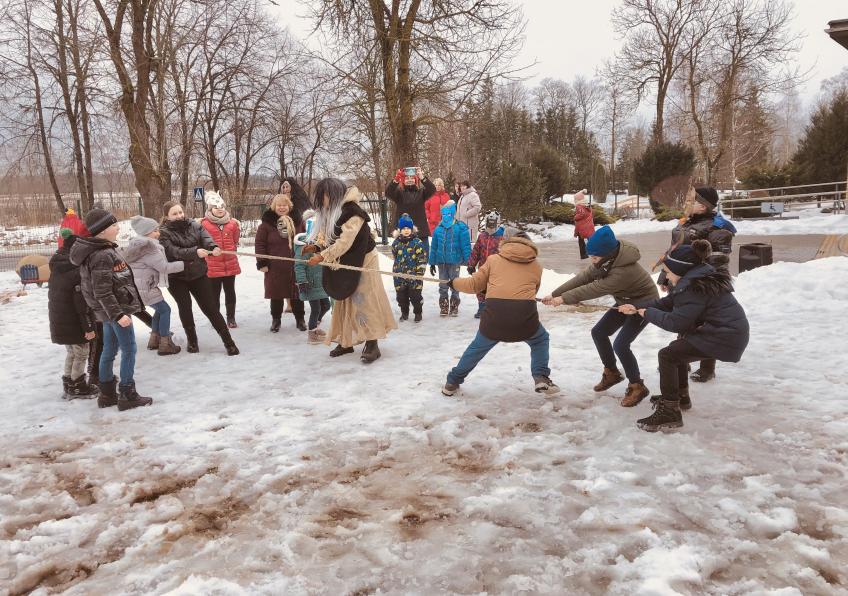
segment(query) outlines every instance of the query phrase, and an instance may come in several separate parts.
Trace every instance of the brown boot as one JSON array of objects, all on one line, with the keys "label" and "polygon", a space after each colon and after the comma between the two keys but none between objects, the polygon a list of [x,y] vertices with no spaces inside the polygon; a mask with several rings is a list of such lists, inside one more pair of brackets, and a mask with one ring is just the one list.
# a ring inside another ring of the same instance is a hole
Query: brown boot
[{"label": "brown boot", "polygon": [[627,389],[626,394],[619,404],[623,407],[633,407],[639,404],[645,397],[649,395],[649,389],[644,385],[642,380],[639,381],[634,383],[629,383]]},{"label": "brown boot", "polygon": [[181,351],[181,347],[174,343],[171,335],[160,337],[158,349],[158,355],[167,355],[176,354]]},{"label": "brown boot", "polygon": [[605,367],[601,381],[594,387],[594,392],[601,392],[606,390],[622,381],[624,378],[618,369],[610,369]]},{"label": "brown boot", "polygon": [[147,346],[147,350],[157,350],[159,347],[161,339],[159,334],[155,332],[151,332]]}]

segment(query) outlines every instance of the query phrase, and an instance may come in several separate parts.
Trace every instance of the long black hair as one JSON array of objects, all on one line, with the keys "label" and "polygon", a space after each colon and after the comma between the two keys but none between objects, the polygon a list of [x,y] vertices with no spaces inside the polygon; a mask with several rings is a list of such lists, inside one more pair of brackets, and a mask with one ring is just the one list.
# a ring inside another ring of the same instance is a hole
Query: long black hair
[{"label": "long black hair", "polygon": [[299,226],[304,212],[313,208],[308,195],[295,179],[291,177],[285,177],[280,181],[279,188],[279,192],[282,193],[282,187],[284,182],[288,182],[291,188],[291,197],[293,205],[292,218],[296,226]]}]

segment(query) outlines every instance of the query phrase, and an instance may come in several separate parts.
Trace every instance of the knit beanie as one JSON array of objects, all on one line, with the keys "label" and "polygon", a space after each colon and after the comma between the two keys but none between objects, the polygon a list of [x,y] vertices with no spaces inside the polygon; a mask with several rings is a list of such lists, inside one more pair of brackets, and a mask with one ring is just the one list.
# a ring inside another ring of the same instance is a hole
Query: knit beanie
[{"label": "knit beanie", "polygon": [[695,199],[710,209],[716,209],[719,199],[717,191],[712,187],[697,187],[695,190],[696,194]]},{"label": "knit beanie", "polygon": [[401,230],[405,228],[414,229],[414,223],[408,213],[403,213],[399,219],[397,229]]},{"label": "knit beanie", "polygon": [[442,216],[448,216],[455,217],[456,213],[456,205],[453,200],[449,200],[442,206],[441,211]]},{"label": "knit beanie", "polygon": [[682,277],[695,266],[699,264],[700,260],[691,245],[683,245],[671,251],[664,259],[663,262],[666,267],[675,274]]},{"label": "knit beanie", "polygon": [[59,233],[61,237],[65,240],[67,240],[70,236],[74,235],[74,231],[69,228],[65,227],[61,229]]},{"label": "knit beanie", "polygon": [[140,236],[145,236],[157,229],[159,224],[155,220],[138,215],[131,217],[130,223],[133,230]]},{"label": "knit beanie", "polygon": [[93,208],[86,214],[84,222],[86,227],[92,236],[96,236],[108,228],[112,225],[117,223],[117,220],[113,214],[106,210],[101,208]]},{"label": "knit beanie", "polygon": [[595,231],[593,235],[588,240],[586,246],[587,253],[591,256],[606,256],[614,252],[619,244],[612,230],[608,225],[605,225]]}]

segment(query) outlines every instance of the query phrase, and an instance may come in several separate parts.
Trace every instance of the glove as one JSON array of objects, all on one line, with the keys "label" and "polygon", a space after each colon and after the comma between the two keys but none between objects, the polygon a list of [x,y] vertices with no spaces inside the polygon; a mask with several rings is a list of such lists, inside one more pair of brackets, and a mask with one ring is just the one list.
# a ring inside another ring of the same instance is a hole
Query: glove
[{"label": "glove", "polygon": [[431,265],[430,268],[430,275],[434,277],[437,275],[436,267],[435,265]]},{"label": "glove", "polygon": [[467,267],[467,269],[468,275],[472,275],[475,273],[476,269],[475,267],[471,266]]},{"label": "glove", "polygon": [[261,270],[264,268],[268,267],[269,263],[270,262],[266,259],[257,259],[257,260],[256,264],[257,270]]},{"label": "glove", "polygon": [[452,280],[449,280],[448,285],[451,290],[454,290],[454,279],[450,279]]},{"label": "glove", "polygon": [[310,288],[310,286],[309,282],[298,282],[296,285],[297,289],[300,294],[306,294]]},{"label": "glove", "polygon": [[402,184],[405,178],[404,170],[405,169],[402,168],[398,169],[394,178],[394,181],[398,183],[398,184]]}]

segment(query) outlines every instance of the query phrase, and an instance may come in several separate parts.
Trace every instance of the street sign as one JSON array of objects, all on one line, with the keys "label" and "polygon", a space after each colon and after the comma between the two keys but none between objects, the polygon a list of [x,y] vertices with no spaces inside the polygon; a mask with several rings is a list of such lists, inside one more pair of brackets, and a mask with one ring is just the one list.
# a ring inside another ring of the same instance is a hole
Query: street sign
[{"label": "street sign", "polygon": [[761,213],[768,214],[782,214],[784,211],[784,203],[780,202],[761,202]]},{"label": "street sign", "polygon": [[205,191],[204,187],[195,187],[193,190],[193,197],[195,202],[203,202],[205,195]]}]

